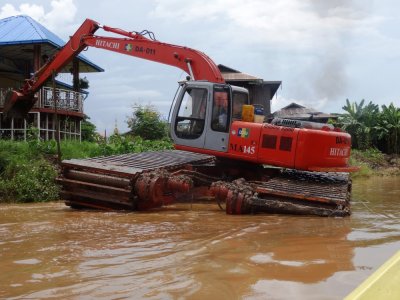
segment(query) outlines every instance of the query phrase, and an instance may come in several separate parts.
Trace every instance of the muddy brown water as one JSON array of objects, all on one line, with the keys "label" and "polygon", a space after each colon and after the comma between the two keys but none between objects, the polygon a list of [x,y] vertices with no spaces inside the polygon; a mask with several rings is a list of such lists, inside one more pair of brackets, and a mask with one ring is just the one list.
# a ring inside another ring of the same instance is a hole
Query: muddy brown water
[{"label": "muddy brown water", "polygon": [[135,213],[85,211],[75,211],[65,207],[63,203],[16,205],[0,205],[0,298],[17,299],[44,299],[48,298],[71,299],[270,299],[340,299],[349,293],[400,248],[400,177],[356,180],[353,185],[353,216],[346,218],[331,218],[270,215],[228,216],[215,205],[178,205],[152,212]]}]

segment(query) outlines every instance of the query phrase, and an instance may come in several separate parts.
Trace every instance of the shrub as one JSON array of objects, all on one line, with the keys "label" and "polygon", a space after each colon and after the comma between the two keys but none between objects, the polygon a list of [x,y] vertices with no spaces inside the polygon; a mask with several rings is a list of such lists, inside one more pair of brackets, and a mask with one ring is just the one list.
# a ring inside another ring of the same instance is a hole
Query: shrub
[{"label": "shrub", "polygon": [[25,162],[21,164],[9,164],[4,175],[10,179],[6,180],[1,180],[0,189],[0,200],[6,201],[25,202],[39,202],[59,199],[58,198],[59,188],[55,181],[57,174],[55,168],[46,161],[42,159],[35,161]]},{"label": "shrub", "polygon": [[[58,199],[59,188],[55,180],[57,173],[55,166],[52,163],[57,152],[55,141],[49,141],[45,142],[33,139],[27,142],[7,141],[0,141],[0,202],[33,202],[54,200]],[[172,149],[173,145],[169,139],[157,141],[145,140],[139,137],[133,137],[116,135],[111,138],[110,144],[103,141],[99,143],[72,141],[61,141],[62,159],[81,158],[122,154],[134,152],[153,151],[168,149]]]},{"label": "shrub", "polygon": [[139,106],[135,108],[131,117],[128,117],[127,122],[128,126],[131,130],[131,132],[134,136],[138,136],[146,140],[159,140],[167,137],[167,122],[162,119],[160,114],[154,107],[150,106]]},{"label": "shrub", "polygon": [[86,141],[93,142],[98,138],[98,135],[96,131],[96,126],[88,120],[91,118],[86,115],[85,114],[84,118],[81,123],[81,137],[82,141]]}]

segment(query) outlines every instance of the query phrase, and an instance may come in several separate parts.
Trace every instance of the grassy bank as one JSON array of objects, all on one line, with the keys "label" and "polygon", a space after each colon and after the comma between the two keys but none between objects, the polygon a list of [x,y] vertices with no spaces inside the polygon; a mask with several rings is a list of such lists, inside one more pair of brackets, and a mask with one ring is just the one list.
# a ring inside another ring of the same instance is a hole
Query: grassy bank
[{"label": "grassy bank", "polygon": [[360,171],[356,172],[352,174],[352,178],[366,177],[375,176],[395,176],[400,175],[400,155],[388,155],[383,153],[378,150],[372,148],[364,151],[357,150],[353,149],[351,155],[350,164],[356,166],[360,166]]},{"label": "grassy bank", "polygon": [[[53,141],[45,142],[41,142],[34,140],[27,142],[5,141],[0,141],[0,202],[38,202],[54,200],[58,199],[59,188],[55,181],[58,172],[55,164],[57,151],[56,143]],[[61,142],[62,159],[81,158],[85,158],[97,156],[105,156],[136,152],[163,150],[173,148],[170,140],[150,141],[144,140],[140,138],[127,138],[116,136],[108,143],[79,142],[67,141]]]}]

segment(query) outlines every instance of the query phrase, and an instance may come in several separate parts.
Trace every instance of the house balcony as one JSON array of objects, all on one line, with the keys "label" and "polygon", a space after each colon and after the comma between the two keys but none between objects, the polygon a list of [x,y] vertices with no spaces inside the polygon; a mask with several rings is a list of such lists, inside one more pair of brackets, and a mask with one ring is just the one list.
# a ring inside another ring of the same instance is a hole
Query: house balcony
[{"label": "house balcony", "polygon": [[[83,115],[83,102],[86,96],[86,95],[82,93],[64,89],[56,88],[57,109],[60,114],[73,115]],[[38,111],[54,112],[54,104],[53,89],[49,87],[43,87],[34,95],[37,99],[33,108],[33,110]],[[0,88],[0,113],[4,106],[5,96],[8,90],[12,88]]]}]

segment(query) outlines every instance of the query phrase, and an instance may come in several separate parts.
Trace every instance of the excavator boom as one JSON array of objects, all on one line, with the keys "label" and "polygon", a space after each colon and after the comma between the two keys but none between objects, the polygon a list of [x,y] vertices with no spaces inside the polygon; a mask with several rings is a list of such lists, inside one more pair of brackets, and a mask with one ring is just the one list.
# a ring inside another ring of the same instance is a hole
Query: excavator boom
[{"label": "excavator boom", "polygon": [[[160,42],[154,39],[150,39],[139,33],[126,31],[108,26],[102,26],[97,22],[87,18],[60,51],[54,56],[39,70],[29,79],[25,83],[21,89],[17,91],[11,91],[7,94],[3,112],[9,116],[24,117],[33,106],[36,100],[33,95],[51,78],[53,72],[58,73],[82,51],[89,46],[103,49],[144,59],[173,66],[181,69],[190,75],[192,80],[206,80],[210,82],[223,83],[224,81],[220,72],[216,65],[208,56],[201,52],[190,48]],[[104,30],[124,37],[105,37],[93,35],[100,27]]]}]

